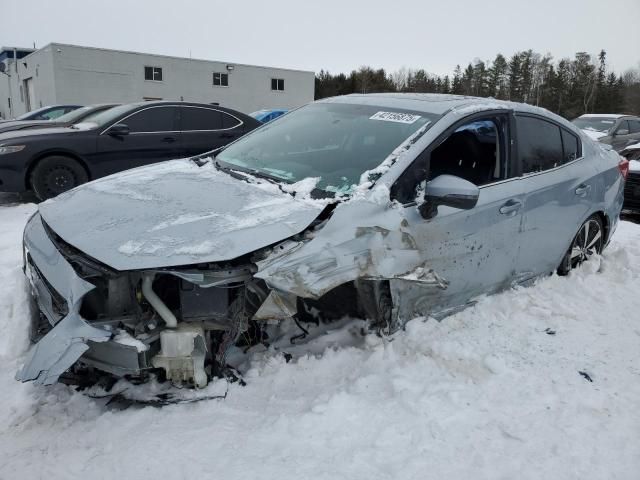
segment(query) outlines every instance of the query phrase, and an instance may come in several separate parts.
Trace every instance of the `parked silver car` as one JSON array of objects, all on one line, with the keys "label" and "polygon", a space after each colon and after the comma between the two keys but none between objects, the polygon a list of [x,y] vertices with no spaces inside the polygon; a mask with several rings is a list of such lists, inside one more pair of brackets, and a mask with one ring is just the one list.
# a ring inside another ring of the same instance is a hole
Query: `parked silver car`
[{"label": "parked silver car", "polygon": [[577,127],[582,129],[589,137],[602,143],[612,146],[615,151],[620,152],[630,145],[640,142],[640,117],[628,115],[610,114],[585,114],[573,120],[573,122]]},{"label": "parked silver car", "polygon": [[86,184],[41,204],[23,233],[25,265],[40,312],[33,329],[37,343],[17,379],[45,384],[98,372],[143,379],[152,371],[171,380],[204,386],[211,377],[224,373],[225,355],[234,344],[264,341],[263,325],[276,321],[365,315],[373,329],[390,333],[418,314],[439,318],[473,303],[477,296],[502,290],[558,270],[563,274],[605,247],[615,229],[622,204],[626,165],[617,154],[595,143],[567,121],[545,110],[521,104],[447,95],[381,94],[338,97],[311,103],[209,155],[139,168]]}]

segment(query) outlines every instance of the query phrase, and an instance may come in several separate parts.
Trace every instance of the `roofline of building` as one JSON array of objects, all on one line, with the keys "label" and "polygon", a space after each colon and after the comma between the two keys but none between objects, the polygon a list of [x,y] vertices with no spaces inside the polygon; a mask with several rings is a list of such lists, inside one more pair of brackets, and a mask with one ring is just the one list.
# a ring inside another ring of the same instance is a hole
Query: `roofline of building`
[{"label": "roofline of building", "polygon": [[4,52],[5,51],[10,52],[15,50],[18,51],[27,51],[32,53],[36,51],[37,49],[32,48],[28,48],[12,46],[1,46],[0,48],[0,52]]},{"label": "roofline of building", "polygon": [[28,55],[24,57],[24,59],[28,58],[32,54],[50,47],[69,47],[120,53],[151,56],[161,58],[183,60],[187,60],[196,62],[217,63],[225,64],[229,65],[246,67],[268,69],[274,69],[299,73],[309,73],[315,75],[314,71],[278,67],[258,65],[247,64],[218,60],[212,60],[166,55],[133,51],[113,49],[78,45],[53,42],[51,42],[38,49],[33,51]]}]

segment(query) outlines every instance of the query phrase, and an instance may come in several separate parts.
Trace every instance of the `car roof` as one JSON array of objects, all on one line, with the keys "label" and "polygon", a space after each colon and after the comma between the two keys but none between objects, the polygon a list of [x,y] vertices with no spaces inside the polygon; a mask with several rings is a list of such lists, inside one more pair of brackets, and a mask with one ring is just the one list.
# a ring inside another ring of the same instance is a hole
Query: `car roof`
[{"label": "car roof", "polygon": [[127,104],[132,110],[136,108],[155,106],[188,106],[203,107],[217,109],[230,113],[245,116],[243,117],[253,118],[237,110],[219,105],[210,104],[193,102],[161,100],[163,101],[149,101],[135,102]]},{"label": "car roof", "polygon": [[318,100],[322,103],[342,103],[359,104],[408,110],[440,115],[444,114],[454,109],[484,110],[493,109],[510,109],[525,112],[536,113],[556,117],[552,113],[542,108],[520,103],[479,97],[445,94],[421,93],[379,93],[375,94],[354,94]]},{"label": "car roof", "polygon": [[622,114],[584,114],[577,118],[617,118],[628,117],[632,117],[632,115]]},{"label": "car roof", "polygon": [[101,107],[106,107],[111,106],[111,107],[123,105],[120,103],[96,103],[94,104],[89,104],[84,107],[96,108]]}]

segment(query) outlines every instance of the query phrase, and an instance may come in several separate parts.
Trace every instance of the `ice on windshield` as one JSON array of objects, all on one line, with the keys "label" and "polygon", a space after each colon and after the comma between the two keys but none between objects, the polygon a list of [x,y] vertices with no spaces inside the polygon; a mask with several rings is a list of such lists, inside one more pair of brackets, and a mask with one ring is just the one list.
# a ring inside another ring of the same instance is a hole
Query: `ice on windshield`
[{"label": "ice on windshield", "polygon": [[232,167],[260,173],[291,183],[312,177],[321,178],[316,187],[329,192],[347,194],[359,183],[362,173],[375,168],[399,145],[436,116],[424,113],[393,110],[374,106],[330,103],[320,103],[309,105],[295,111],[273,124],[268,124],[220,152],[216,158],[222,163]]}]

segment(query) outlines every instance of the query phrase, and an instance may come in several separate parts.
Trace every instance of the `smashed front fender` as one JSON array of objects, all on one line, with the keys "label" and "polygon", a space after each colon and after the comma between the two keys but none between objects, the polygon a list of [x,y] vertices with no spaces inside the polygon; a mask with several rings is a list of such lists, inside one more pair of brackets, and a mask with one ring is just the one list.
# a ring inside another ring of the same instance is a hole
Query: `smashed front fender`
[{"label": "smashed front fender", "polygon": [[[16,379],[24,382],[33,380],[37,384],[49,385],[55,383],[62,374],[77,361],[88,348],[87,341],[102,342],[109,340],[112,335],[109,331],[91,326],[83,320],[79,313],[82,298],[95,287],[78,276],[73,268],[59,252],[47,234],[39,214],[35,214],[25,226],[24,239],[25,269],[39,304],[46,299],[39,298],[43,292],[51,288],[67,303],[67,315],[60,319],[49,318],[49,322],[56,325],[35,346],[23,368],[16,374]],[[38,288],[38,283],[44,284],[46,289]]]},{"label": "smashed front fender", "polygon": [[[280,292],[287,292],[303,298],[317,299],[335,287],[359,279],[369,279],[373,280],[401,278],[414,272],[416,268],[421,266],[423,256],[406,223],[402,207],[388,201],[388,192],[383,185],[380,190],[386,190],[371,199],[353,199],[346,205],[339,205],[325,226],[315,233],[312,239],[285,253],[259,261],[256,277],[261,278],[272,288]],[[376,197],[384,200],[386,194],[387,201],[376,201]],[[415,281],[422,281],[426,279],[416,277]]]}]

